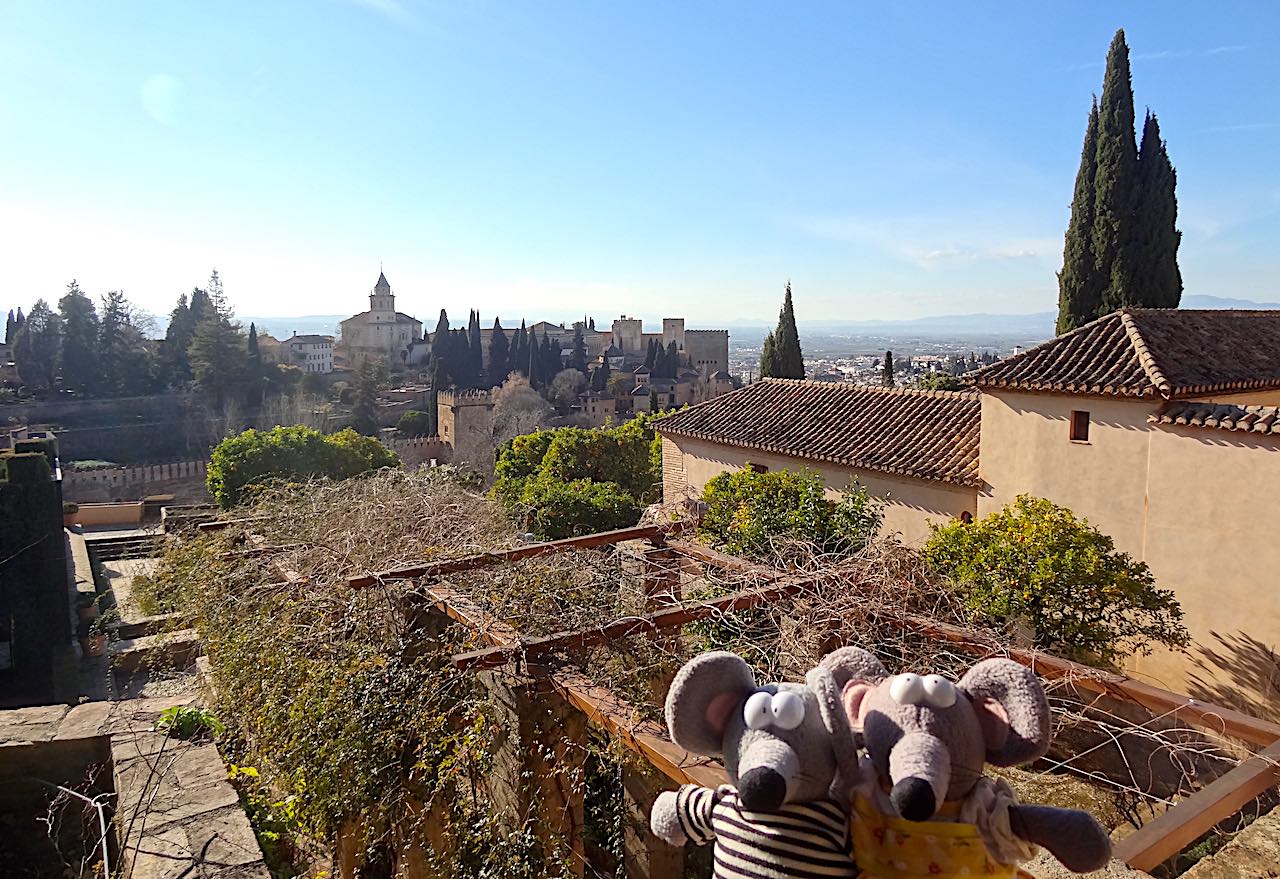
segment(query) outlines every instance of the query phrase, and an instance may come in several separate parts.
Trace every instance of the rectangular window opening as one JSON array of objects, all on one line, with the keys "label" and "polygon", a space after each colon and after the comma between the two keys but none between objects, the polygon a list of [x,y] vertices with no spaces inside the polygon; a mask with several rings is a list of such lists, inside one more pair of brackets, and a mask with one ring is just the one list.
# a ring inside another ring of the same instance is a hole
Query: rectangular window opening
[{"label": "rectangular window opening", "polygon": [[1070,437],[1071,441],[1086,442],[1089,440],[1090,412],[1081,410],[1075,410],[1071,412]]}]

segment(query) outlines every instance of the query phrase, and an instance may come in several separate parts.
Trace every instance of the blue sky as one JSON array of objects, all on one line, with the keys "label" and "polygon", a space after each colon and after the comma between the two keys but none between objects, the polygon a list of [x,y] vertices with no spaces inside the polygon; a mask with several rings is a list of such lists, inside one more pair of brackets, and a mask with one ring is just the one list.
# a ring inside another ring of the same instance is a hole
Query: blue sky
[{"label": "blue sky", "polygon": [[26,306],[39,295],[54,300],[73,276],[93,294],[117,287],[157,314],[218,266],[239,312],[276,316],[363,310],[381,262],[405,310],[431,320],[436,311],[546,317],[684,314],[698,324],[772,318],[790,277],[800,319],[894,318],[957,312],[1030,312],[1055,308],[1057,269],[1090,94],[1100,89],[1105,51],[1116,26],[1125,26],[1132,52],[1136,102],[1157,111],[1179,176],[1181,263],[1188,293],[1280,300],[1280,63],[1280,4],[952,3],[441,3],[406,0],[171,3],[0,0],[0,304]]}]

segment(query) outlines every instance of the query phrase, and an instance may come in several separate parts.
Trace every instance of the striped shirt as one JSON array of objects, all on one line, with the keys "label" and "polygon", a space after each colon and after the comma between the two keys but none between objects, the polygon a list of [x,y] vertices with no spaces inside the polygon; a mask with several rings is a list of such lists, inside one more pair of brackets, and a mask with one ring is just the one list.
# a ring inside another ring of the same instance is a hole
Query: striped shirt
[{"label": "striped shirt", "polygon": [[858,874],[852,857],[847,814],[836,802],[826,800],[799,804],[786,804],[773,812],[754,812],[743,809],[734,787],[722,786],[714,790],[694,785],[684,785],[677,790],[676,811],[681,828],[693,843],[702,845],[715,841],[713,879],[839,879],[851,879]]}]

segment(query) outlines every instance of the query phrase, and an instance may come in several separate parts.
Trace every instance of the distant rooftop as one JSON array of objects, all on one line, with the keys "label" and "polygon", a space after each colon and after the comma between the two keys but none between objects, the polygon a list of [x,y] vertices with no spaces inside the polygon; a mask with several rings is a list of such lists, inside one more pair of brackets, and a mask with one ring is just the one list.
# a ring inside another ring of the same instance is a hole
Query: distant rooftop
[{"label": "distant rooftop", "polygon": [[851,384],[765,378],[748,386],[662,418],[654,425],[659,434],[693,438],[772,453],[907,476],[966,485],[978,484],[980,397],[975,393],[860,387]]},{"label": "distant rooftop", "polygon": [[1148,309],[1122,309],[1048,342],[979,370],[970,381],[979,388],[1175,399],[1217,392],[1280,388],[1280,311]]}]

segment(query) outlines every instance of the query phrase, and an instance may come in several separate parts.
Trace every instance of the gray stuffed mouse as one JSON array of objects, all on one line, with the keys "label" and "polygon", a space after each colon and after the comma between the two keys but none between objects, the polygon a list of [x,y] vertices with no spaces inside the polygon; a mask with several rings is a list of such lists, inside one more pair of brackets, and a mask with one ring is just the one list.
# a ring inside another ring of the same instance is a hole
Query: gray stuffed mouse
[{"label": "gray stuffed mouse", "polygon": [[841,692],[830,669],[823,665],[810,671],[805,684],[781,683],[758,686],[750,667],[736,654],[720,651],[698,655],[679,670],[669,690],[665,711],[672,740],[694,754],[721,758],[732,784],[713,789],[692,785],[660,794],[651,811],[651,826],[655,835],[674,845],[714,843],[715,879],[794,879],[798,877],[854,877],[856,873],[849,847],[848,794],[857,771],[855,746],[840,701]]},{"label": "gray stuffed mouse", "polygon": [[823,663],[833,670],[850,727],[862,736],[866,756],[854,800],[853,840],[856,856],[865,876],[890,879],[942,874],[1017,875],[1017,864],[1032,857],[1040,845],[1075,873],[1102,868],[1110,858],[1111,846],[1107,832],[1085,811],[1018,804],[1006,782],[984,775],[984,762],[1003,767],[1032,762],[1046,753],[1050,738],[1049,709],[1043,686],[1032,671],[1010,660],[995,658],[977,663],[955,684],[938,675],[889,674],[872,654],[854,646],[833,652]]}]

